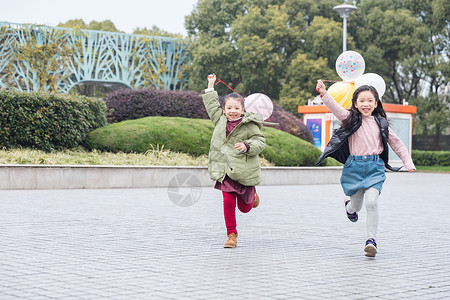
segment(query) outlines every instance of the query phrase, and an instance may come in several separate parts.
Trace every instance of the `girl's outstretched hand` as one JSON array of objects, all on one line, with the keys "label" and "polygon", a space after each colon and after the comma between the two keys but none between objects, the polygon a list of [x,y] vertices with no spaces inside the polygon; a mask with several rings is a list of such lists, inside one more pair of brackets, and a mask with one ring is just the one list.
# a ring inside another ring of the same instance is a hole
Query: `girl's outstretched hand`
[{"label": "girl's outstretched hand", "polygon": [[326,87],[324,83],[320,80],[317,80],[316,90],[320,93],[321,96],[324,96],[326,93]]},{"label": "girl's outstretched hand", "polygon": [[417,171],[415,170],[417,169],[412,169],[407,172],[411,173]]},{"label": "girl's outstretched hand", "polygon": [[214,84],[216,80],[216,76],[215,74],[212,74],[208,75],[208,86],[209,90],[210,88],[214,88]]}]

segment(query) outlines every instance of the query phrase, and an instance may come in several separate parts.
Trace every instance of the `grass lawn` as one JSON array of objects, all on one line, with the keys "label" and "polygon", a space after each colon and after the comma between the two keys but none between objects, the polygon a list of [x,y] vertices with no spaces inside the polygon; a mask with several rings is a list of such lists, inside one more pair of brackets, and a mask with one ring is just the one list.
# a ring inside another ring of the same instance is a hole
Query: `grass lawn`
[{"label": "grass lawn", "polygon": [[[143,154],[137,153],[125,153],[121,152],[117,153],[108,152],[104,152],[96,150],[91,151],[81,148],[70,150],[47,152],[36,150],[16,148],[8,150],[0,150],[0,164],[24,164],[47,165],[153,165],[176,166],[207,166],[209,160],[205,154],[198,157],[183,153],[173,152],[169,150],[161,149],[152,149]],[[450,166],[416,166],[419,172],[439,172],[450,173]],[[261,157],[260,160],[261,166],[274,166],[274,164]]]},{"label": "grass lawn", "polygon": [[[98,150],[89,151],[81,148],[73,150],[56,151],[52,152],[46,152],[38,150],[23,149],[17,148],[18,149],[0,150],[0,164],[14,164],[59,165],[148,165],[181,166],[207,166],[209,160],[205,154],[197,157],[182,153],[174,152],[163,149],[151,149],[142,154],[138,153],[117,153],[97,151]],[[274,165],[262,158],[259,159],[262,166],[272,166]]]},{"label": "grass lawn", "polygon": [[450,166],[416,166],[416,167],[418,171],[435,172],[439,172],[450,173]]}]

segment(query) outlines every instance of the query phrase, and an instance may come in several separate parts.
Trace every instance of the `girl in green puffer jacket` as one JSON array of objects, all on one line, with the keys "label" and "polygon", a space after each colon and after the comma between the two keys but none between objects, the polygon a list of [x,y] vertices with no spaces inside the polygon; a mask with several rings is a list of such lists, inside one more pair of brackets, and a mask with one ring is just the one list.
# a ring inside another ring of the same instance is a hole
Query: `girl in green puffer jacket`
[{"label": "girl in green puffer jacket", "polygon": [[215,127],[211,141],[208,167],[211,179],[216,181],[215,188],[222,191],[224,204],[224,214],[227,231],[228,239],[224,246],[226,248],[235,248],[237,241],[236,219],[235,212],[236,205],[241,212],[246,213],[259,205],[259,198],[254,187],[261,182],[261,170],[258,156],[265,148],[265,138],[260,129],[264,121],[259,114],[244,112],[244,100],[239,94],[235,93],[226,96],[223,109],[219,103],[218,95],[214,88],[216,78],[214,74],[208,76],[208,86],[202,98],[208,114]]}]

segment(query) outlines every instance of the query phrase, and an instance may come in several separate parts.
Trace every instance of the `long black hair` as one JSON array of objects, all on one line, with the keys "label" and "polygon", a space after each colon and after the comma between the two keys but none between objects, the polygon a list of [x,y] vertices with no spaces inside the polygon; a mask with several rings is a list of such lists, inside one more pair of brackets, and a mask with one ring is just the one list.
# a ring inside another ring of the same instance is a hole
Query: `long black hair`
[{"label": "long black hair", "polygon": [[350,126],[351,122],[351,121],[356,114],[361,114],[359,110],[356,107],[357,98],[359,94],[360,93],[364,91],[369,91],[374,95],[377,105],[372,113],[373,116],[379,116],[383,117],[387,119],[386,113],[379,98],[378,92],[377,91],[373,86],[367,85],[362,85],[355,90],[353,94],[352,101],[352,105],[350,109],[349,108],[350,113],[348,117],[342,122],[342,127],[346,129]]}]

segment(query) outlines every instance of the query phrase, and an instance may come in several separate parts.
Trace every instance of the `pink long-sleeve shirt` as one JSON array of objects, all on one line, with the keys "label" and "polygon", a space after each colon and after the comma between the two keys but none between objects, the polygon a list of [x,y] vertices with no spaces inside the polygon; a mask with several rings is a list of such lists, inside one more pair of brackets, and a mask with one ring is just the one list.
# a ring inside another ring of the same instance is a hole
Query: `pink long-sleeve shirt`
[{"label": "pink long-sleeve shirt", "polygon": [[[362,124],[356,132],[348,138],[350,154],[358,156],[369,155],[374,155],[381,154],[383,150],[383,146],[379,127],[373,116],[366,116],[362,115]],[[388,143],[396,154],[397,154],[402,161],[406,169],[409,170],[415,169],[414,164],[408,152],[406,147],[401,140],[397,137],[390,127],[389,132]],[[346,119],[350,113],[349,111],[342,107],[333,99],[331,95],[327,92],[322,98],[324,103],[336,117],[338,120],[342,121]]]}]

